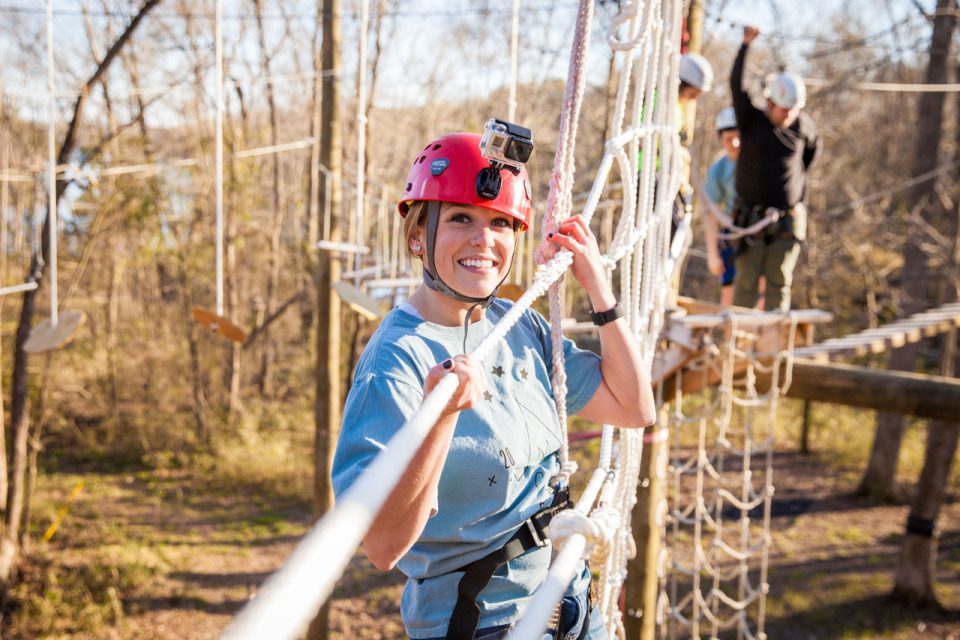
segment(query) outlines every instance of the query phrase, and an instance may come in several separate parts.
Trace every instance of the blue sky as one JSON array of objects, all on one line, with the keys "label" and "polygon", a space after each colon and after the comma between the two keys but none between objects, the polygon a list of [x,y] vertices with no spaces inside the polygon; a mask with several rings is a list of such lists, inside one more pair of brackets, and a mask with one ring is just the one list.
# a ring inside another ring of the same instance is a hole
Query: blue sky
[{"label": "blue sky", "polygon": [[[509,79],[509,41],[512,0],[400,0],[400,10],[392,12],[386,24],[395,31],[384,54],[377,103],[385,107],[417,103],[432,81],[446,97],[486,94],[504,85]],[[721,43],[737,43],[744,23],[757,24],[764,34],[758,44],[772,52],[780,64],[803,73],[805,56],[816,47],[840,49],[832,55],[855,55],[838,46],[837,24],[865,34],[880,34],[869,42],[871,47],[901,48],[911,56],[930,31],[912,0],[707,0],[706,55]],[[43,0],[0,0],[0,57],[9,63],[0,67],[0,78],[6,91],[19,93],[24,116],[42,118],[46,83]],[[576,2],[572,0],[521,0],[520,82],[536,84],[550,77],[565,77]],[[316,0],[284,2],[292,33],[284,34],[282,13],[276,0],[265,0],[268,45],[279,50],[273,64],[273,74],[292,74],[310,67],[309,54]],[[80,10],[82,0],[54,0],[57,45],[57,88],[64,93],[76,88],[79,78],[90,74],[92,62]],[[231,75],[254,96],[259,92],[250,82],[255,75],[259,55],[251,0],[224,0],[224,43]],[[180,82],[184,91],[192,91],[181,70],[185,63],[175,50],[178,29],[184,29],[184,20],[176,15],[177,0],[166,0],[154,10],[153,20],[168,24],[169,40],[164,46],[170,57],[152,81],[159,86]],[[344,93],[351,94],[355,85],[358,0],[342,0]],[[599,84],[605,78],[608,50],[598,36],[590,57],[590,78]],[[190,2],[198,30],[208,29],[212,41],[214,0]],[[91,24],[101,38],[109,23],[119,25],[119,20],[104,18],[101,0],[86,0],[92,11]],[[11,34],[11,20],[17,20],[16,31],[29,34],[35,48],[23,48]],[[120,14],[129,13],[134,0],[107,0],[107,5]],[[175,117],[180,104],[174,90],[168,97],[168,117]],[[291,95],[302,94],[306,80],[288,82]],[[208,78],[213,78],[213,52],[208,57]],[[63,96],[58,102],[64,114],[71,101]],[[603,12],[598,10],[597,27],[604,23]],[[920,0],[921,5],[933,7],[933,0]],[[115,91],[124,94],[121,78]],[[163,104],[153,112],[163,113]]]}]

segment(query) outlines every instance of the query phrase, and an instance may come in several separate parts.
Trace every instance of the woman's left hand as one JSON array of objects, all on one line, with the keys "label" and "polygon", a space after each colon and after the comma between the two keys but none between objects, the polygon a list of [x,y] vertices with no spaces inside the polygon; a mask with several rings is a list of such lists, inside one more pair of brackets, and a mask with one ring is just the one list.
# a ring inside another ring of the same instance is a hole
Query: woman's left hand
[{"label": "woman's left hand", "polygon": [[569,250],[573,256],[572,272],[575,278],[588,294],[599,293],[599,290],[609,288],[606,279],[606,273],[596,237],[583,217],[578,214],[560,222],[557,232],[548,235],[546,242]]}]

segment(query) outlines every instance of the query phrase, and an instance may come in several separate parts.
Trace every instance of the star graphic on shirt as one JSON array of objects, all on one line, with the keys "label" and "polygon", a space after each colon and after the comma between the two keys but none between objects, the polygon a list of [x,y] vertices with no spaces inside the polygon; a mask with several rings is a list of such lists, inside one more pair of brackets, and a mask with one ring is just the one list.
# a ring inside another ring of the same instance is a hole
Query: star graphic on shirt
[{"label": "star graphic on shirt", "polygon": [[492,401],[493,397],[493,395],[488,391],[484,391],[483,394],[485,400],[489,402],[490,401]]},{"label": "star graphic on shirt", "polygon": [[522,379],[526,380],[528,376],[528,371],[524,368],[520,370],[520,374],[522,378]]},{"label": "star graphic on shirt", "polygon": [[492,373],[498,377],[502,377],[504,373],[504,369],[499,365],[498,365],[492,369]]}]

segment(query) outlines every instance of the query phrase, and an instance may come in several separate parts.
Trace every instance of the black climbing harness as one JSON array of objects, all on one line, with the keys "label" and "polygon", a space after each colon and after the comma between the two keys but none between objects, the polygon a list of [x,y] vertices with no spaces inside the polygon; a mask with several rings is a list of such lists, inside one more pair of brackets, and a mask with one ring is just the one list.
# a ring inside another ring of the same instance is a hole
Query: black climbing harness
[{"label": "black climbing harness", "polygon": [[445,640],[469,640],[473,638],[476,631],[480,613],[477,597],[490,580],[494,572],[506,563],[532,549],[545,546],[548,542],[547,527],[556,514],[573,506],[569,493],[569,488],[565,487],[556,491],[553,500],[549,506],[539,511],[523,522],[515,533],[502,547],[479,559],[452,572],[465,572],[458,584],[458,596],[449,624]]}]

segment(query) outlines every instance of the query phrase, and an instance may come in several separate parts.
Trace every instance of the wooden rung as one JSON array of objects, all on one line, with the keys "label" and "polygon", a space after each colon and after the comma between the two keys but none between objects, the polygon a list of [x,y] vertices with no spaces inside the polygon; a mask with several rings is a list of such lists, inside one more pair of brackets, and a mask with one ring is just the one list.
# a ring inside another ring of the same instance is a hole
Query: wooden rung
[{"label": "wooden rung", "polygon": [[332,287],[343,301],[353,310],[369,320],[379,320],[384,314],[381,304],[361,291],[350,285],[342,281],[338,281],[333,283]]},{"label": "wooden rung", "polygon": [[422,278],[410,277],[404,278],[387,278],[373,279],[363,282],[367,289],[386,288],[392,288],[390,289],[413,287],[417,286],[422,282]]},{"label": "wooden rung", "polygon": [[29,336],[23,346],[24,350],[28,353],[41,353],[51,351],[67,345],[74,337],[76,333],[85,320],[85,314],[79,311],[65,310],[59,313],[57,325],[53,326],[49,320],[44,321],[32,329]]},{"label": "wooden rung", "polygon": [[599,328],[592,322],[585,322],[578,321],[574,318],[563,318],[561,321],[561,330],[565,333],[583,333],[597,330]]},{"label": "wooden rung", "polygon": [[244,343],[247,337],[245,332],[239,327],[226,318],[217,314],[201,308],[192,308],[193,319],[213,333],[236,343]]},{"label": "wooden rung", "polygon": [[359,254],[364,255],[370,253],[370,248],[366,246],[360,246],[353,244],[341,242],[334,242],[325,240],[317,241],[317,248],[321,250],[333,251],[334,252]]},{"label": "wooden rung", "polygon": [[[785,314],[770,312],[747,311],[747,312],[733,312],[738,326],[742,328],[781,325],[790,325],[791,317]],[[708,314],[696,314],[679,317],[671,320],[689,327],[711,328],[721,326],[727,323],[731,312],[727,311],[722,313]],[[793,312],[799,324],[820,324],[830,322],[833,318],[832,314],[819,310],[799,310]]]}]

